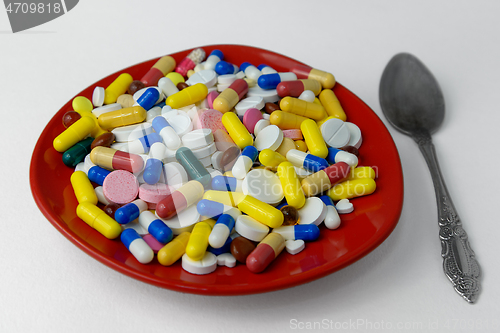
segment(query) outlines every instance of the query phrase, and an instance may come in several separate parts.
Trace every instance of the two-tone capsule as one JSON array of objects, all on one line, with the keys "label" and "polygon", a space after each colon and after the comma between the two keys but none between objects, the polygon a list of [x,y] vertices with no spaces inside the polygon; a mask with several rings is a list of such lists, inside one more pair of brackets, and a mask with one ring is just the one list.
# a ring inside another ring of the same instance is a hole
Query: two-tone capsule
[{"label": "two-tone capsule", "polygon": [[258,151],[256,147],[252,146],[248,146],[243,149],[241,154],[236,161],[231,170],[234,177],[238,179],[244,179],[251,168],[256,159],[258,155]]},{"label": "two-tone capsule", "polygon": [[212,180],[211,186],[213,190],[220,191],[242,192],[242,180],[238,179],[234,177],[222,176],[215,176]]},{"label": "two-tone capsule", "polygon": [[329,147],[328,150],[328,154],[326,158],[327,161],[331,164],[337,163],[340,162],[344,162],[348,164],[351,168],[355,168],[356,167],[358,163],[358,159],[355,155],[340,149]]},{"label": "two-tone capsule", "polygon": [[284,237],[280,234],[272,232],[266,236],[248,256],[246,260],[246,264],[248,269],[253,273],[259,273],[265,270],[274,259],[281,253],[285,246],[285,241]]},{"label": "two-tone capsule", "polygon": [[142,171],[144,167],[144,161],[141,156],[136,154],[132,154],[114,149],[100,146],[94,148],[90,154],[90,158],[93,163],[107,169],[120,170],[124,170],[128,171],[132,173],[136,173]]},{"label": "two-tone capsule", "polygon": [[154,252],[139,234],[134,229],[131,228],[124,230],[121,234],[120,238],[122,242],[134,257],[142,264],[146,264],[152,261],[154,257]]},{"label": "two-tone capsule", "polygon": [[241,214],[240,210],[232,206],[229,206],[219,202],[206,199],[203,199],[198,202],[197,206],[197,210],[200,215],[208,217],[208,218],[217,219],[224,214],[232,216],[236,220]]},{"label": "two-tone capsule", "polygon": [[330,73],[323,71],[304,65],[296,65],[291,68],[291,72],[295,73],[299,79],[311,79],[319,81],[324,89],[330,89],[334,86],[336,81],[334,76]]},{"label": "two-tone capsule", "polygon": [[156,209],[156,213],[160,218],[167,219],[171,218],[188,207],[197,202],[202,198],[204,192],[204,188],[202,184],[195,180],[191,180],[172,193],[161,200],[157,204]]},{"label": "two-tone capsule", "polygon": [[300,224],[288,226],[284,226],[277,228],[273,229],[273,232],[281,234],[286,240],[295,240],[314,241],[318,239],[320,234],[319,227],[313,223],[309,224]]},{"label": "two-tone capsule", "polygon": [[259,69],[248,62],[245,62],[240,65],[240,70],[244,72],[246,77],[247,77],[250,79],[257,81],[258,79],[262,74],[262,73]]},{"label": "two-tone capsule", "polygon": [[219,217],[210,234],[208,240],[210,246],[216,249],[221,248],[226,242],[229,236],[235,225],[235,220],[233,216],[226,214],[224,214]]},{"label": "two-tone capsule", "polygon": [[155,216],[151,211],[146,210],[141,212],[139,216],[139,224],[145,229],[157,240],[161,243],[165,244],[171,241],[173,237],[172,230],[162,221]]},{"label": "two-tone capsule", "polygon": [[336,229],[340,226],[341,220],[332,200],[328,195],[321,195],[320,198],[326,206],[327,210],[324,221],[325,226],[329,229]]},{"label": "two-tone capsule", "polygon": [[339,162],[330,166],[311,175],[303,179],[301,183],[302,189],[305,195],[308,197],[316,195],[330,189],[331,187],[345,179],[349,174],[350,167],[347,163],[343,162]]},{"label": "two-tone capsule", "polygon": [[152,126],[156,133],[158,133],[162,138],[164,143],[168,149],[173,150],[178,149],[181,145],[181,140],[179,136],[174,129],[163,116],[158,116],[152,119]]},{"label": "two-tone capsule", "polygon": [[285,73],[280,73],[264,74],[259,77],[257,82],[259,87],[266,90],[276,89],[279,83],[286,81],[298,80],[297,79],[297,75],[291,72],[283,72]]},{"label": "two-tone capsule", "polygon": [[88,170],[88,179],[93,182],[101,186],[103,185],[104,179],[112,172],[108,170],[101,167],[97,165],[95,165]]},{"label": "two-tone capsule", "polygon": [[157,133],[153,132],[146,135],[130,142],[128,142],[127,149],[129,153],[138,154],[148,154],[150,149],[151,145],[157,142],[162,142],[163,140],[161,136]]},{"label": "two-tone capsule", "polygon": [[159,81],[162,78],[168,73],[173,71],[176,65],[176,62],[174,58],[170,56],[165,56],[160,58],[140,80],[145,86],[155,86]]},{"label": "two-tone capsule", "polygon": [[125,205],[117,209],[114,216],[116,221],[121,224],[126,224],[131,222],[138,218],[140,214],[144,211],[148,209],[148,205],[144,200],[138,199]]},{"label": "two-tone capsule", "polygon": [[245,80],[241,79],[237,79],[227,88],[222,91],[213,102],[213,109],[217,110],[223,113],[229,112],[248,92],[248,84]]},{"label": "two-tone capsule", "polygon": [[223,52],[217,49],[216,49],[212,51],[203,64],[203,69],[206,70],[214,70],[217,63],[223,60],[224,58]]},{"label": "two-tone capsule", "polygon": [[322,87],[320,82],[316,80],[306,79],[299,79],[301,80],[288,81],[280,82],[276,88],[278,95],[282,98],[287,96],[296,97],[298,98],[304,91],[312,91],[316,97],[321,91]]},{"label": "two-tone capsule", "polygon": [[329,166],[328,162],[324,159],[317,156],[300,151],[296,149],[290,149],[286,155],[286,160],[287,160],[297,167],[303,168],[311,172],[316,172],[326,168]]}]

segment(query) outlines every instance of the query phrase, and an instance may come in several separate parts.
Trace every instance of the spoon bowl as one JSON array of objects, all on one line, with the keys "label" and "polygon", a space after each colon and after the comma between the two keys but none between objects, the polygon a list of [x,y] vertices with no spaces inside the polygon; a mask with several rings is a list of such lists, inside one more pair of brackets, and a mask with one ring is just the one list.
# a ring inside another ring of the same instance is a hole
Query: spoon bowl
[{"label": "spoon bowl", "polygon": [[394,56],[387,65],[381,79],[379,93],[380,101],[384,115],[393,126],[400,131],[408,135],[426,130],[431,134],[437,130],[443,121],[445,112],[445,108],[444,99],[438,83],[432,74],[422,62],[414,56],[408,53],[401,53]]}]

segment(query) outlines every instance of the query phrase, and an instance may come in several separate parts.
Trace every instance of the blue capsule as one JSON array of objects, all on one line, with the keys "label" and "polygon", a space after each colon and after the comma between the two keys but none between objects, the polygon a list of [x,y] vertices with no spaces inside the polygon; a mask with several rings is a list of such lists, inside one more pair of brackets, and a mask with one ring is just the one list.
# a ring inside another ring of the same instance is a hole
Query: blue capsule
[{"label": "blue capsule", "polygon": [[88,176],[89,180],[97,184],[102,186],[105,178],[112,172],[99,166],[92,166],[88,171]]},{"label": "blue capsule", "polygon": [[217,256],[218,255],[225,253],[229,253],[230,251],[230,246],[232,241],[232,237],[228,237],[225,242],[223,246],[219,248],[213,248],[213,247],[209,245],[207,249],[207,250]]},{"label": "blue capsule", "polygon": [[259,87],[266,90],[275,89],[280,82],[287,81],[296,80],[297,76],[293,73],[289,72],[285,72],[287,73],[278,73],[264,74],[259,77],[257,81]]},{"label": "blue capsule", "polygon": [[145,168],[143,174],[143,178],[146,183],[152,185],[156,184],[160,180],[162,171],[163,169],[163,163],[161,160],[154,158],[149,158],[146,162]]},{"label": "blue capsule", "polygon": [[116,221],[121,224],[126,224],[138,218],[141,212],[145,211],[148,207],[147,203],[140,199],[138,199],[121,207],[117,209],[114,216]]},{"label": "blue capsule", "polygon": [[231,215],[227,214],[222,214],[218,219],[211,232],[208,239],[209,245],[215,248],[219,248],[223,246],[229,237],[229,236],[235,225],[235,219]]},{"label": "blue capsule", "polygon": [[348,164],[351,168],[355,168],[358,164],[358,160],[357,156],[353,154],[346,151],[331,147],[329,147],[328,150],[328,154],[326,158],[326,159],[330,164],[334,164],[340,162],[344,162]]},{"label": "blue capsule", "polygon": [[155,88],[147,88],[142,95],[138,98],[137,103],[146,110],[150,109],[155,105],[158,100],[160,96],[159,91]]},{"label": "blue capsule", "polygon": [[222,176],[216,176],[212,179],[212,183],[211,185],[213,190],[222,191],[241,192],[242,190],[242,181],[234,177]]},{"label": "blue capsule", "polygon": [[162,137],[158,134],[154,132],[152,133],[151,133],[138,139],[141,143],[143,147],[144,151],[144,153],[148,153],[150,148],[152,144],[157,142],[161,142],[163,141]]},{"label": "blue capsule", "polygon": [[146,264],[152,261],[154,257],[154,252],[149,246],[135,230],[131,228],[122,231],[120,238],[122,242],[126,247],[132,254],[140,263]]},{"label": "blue capsule", "polygon": [[233,64],[227,62],[222,60],[217,63],[215,67],[215,70],[218,75],[234,74],[238,71],[238,67]]},{"label": "blue capsule", "polygon": [[198,202],[197,206],[197,210],[200,215],[210,218],[218,219],[222,214],[228,214],[232,216],[235,220],[242,214],[238,209],[231,206],[228,206],[218,202],[206,199],[203,199]]}]

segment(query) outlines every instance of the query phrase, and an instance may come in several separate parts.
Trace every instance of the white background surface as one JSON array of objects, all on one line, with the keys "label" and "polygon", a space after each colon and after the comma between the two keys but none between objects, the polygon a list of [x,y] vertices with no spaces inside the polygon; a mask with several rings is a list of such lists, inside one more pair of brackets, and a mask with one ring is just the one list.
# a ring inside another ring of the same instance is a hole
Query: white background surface
[{"label": "white background surface", "polygon": [[[498,141],[500,74],[499,3],[495,1],[251,1],[111,1],[83,0],[71,11],[56,20],[17,34],[11,34],[6,12],[0,8],[0,96],[3,154],[0,164],[3,183],[0,199],[2,208],[0,254],[0,332],[112,332],[265,331],[282,332],[313,322],[327,323],[330,331],[341,329],[365,331],[387,328],[391,331],[493,331],[500,326],[498,298],[500,294],[498,255],[499,251],[498,192]],[[413,53],[423,61],[439,81],[446,99],[447,113],[443,125],[433,137],[445,179],[483,271],[482,292],[476,305],[470,305],[458,296],[443,273],[433,186],[423,158],[412,140],[389,127],[400,153],[405,179],[405,200],[400,222],[386,241],[363,259],[336,273],[308,284],[282,291],[243,297],[203,297],[160,289],[129,278],[97,262],[64,238],[41,214],[31,196],[28,174],[32,150],[44,126],[61,106],[81,90],[104,76],[135,63],[196,46],[220,43],[236,43],[270,49],[333,73],[339,81],[365,101],[383,120],[378,97],[378,85],[384,67],[393,55],[402,51]]]}]

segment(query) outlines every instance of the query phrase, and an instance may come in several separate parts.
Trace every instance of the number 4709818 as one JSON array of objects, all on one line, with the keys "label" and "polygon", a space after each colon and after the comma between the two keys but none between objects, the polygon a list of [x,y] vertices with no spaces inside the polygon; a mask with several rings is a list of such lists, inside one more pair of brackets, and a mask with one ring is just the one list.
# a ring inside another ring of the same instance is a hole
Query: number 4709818
[{"label": "number 4709818", "polygon": [[7,13],[25,13],[23,14],[32,13],[43,13],[47,10],[47,13],[60,13],[62,9],[60,3],[56,3],[52,4],[50,3],[46,4],[42,3],[9,3],[6,8]]}]

